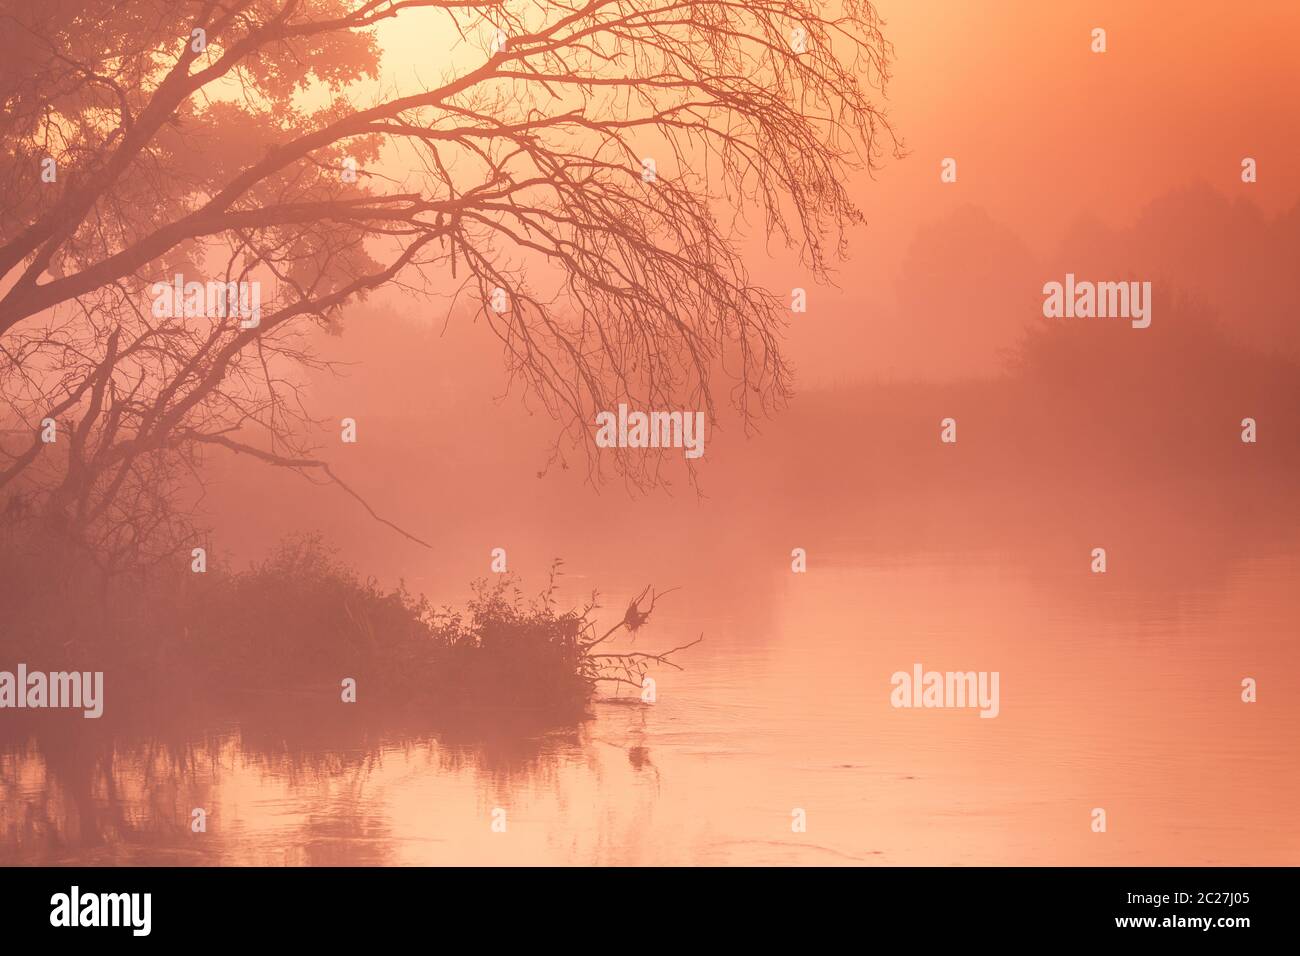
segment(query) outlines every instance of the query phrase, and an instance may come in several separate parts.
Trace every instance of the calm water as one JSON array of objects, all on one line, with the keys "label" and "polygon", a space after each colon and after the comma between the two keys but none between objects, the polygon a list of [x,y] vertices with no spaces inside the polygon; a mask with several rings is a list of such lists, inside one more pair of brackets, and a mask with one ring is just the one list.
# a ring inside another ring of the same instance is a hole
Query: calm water
[{"label": "calm water", "polygon": [[[1292,548],[1240,552],[1204,578],[1182,587],[1157,574],[1094,576],[1043,551],[1029,558],[976,550],[871,559],[872,548],[847,540],[803,576],[781,563],[683,591],[664,603],[637,646],[662,649],[704,632],[705,642],[681,655],[685,671],[660,670],[657,703],[602,700],[587,723],[538,736],[464,740],[396,734],[346,746],[284,744],[224,726],[186,748],[123,744],[109,760],[72,751],[49,758],[36,745],[9,746],[0,758],[0,862],[9,863],[354,864],[1300,864],[1300,776],[1297,772],[1296,588],[1300,559]],[[888,676],[916,662],[938,670],[999,670],[1002,715],[989,721],[970,710],[893,710]],[[1259,703],[1239,701],[1243,676],[1259,680]],[[190,809],[208,810],[208,833],[189,832]],[[1094,806],[1108,810],[1108,833],[1089,831]],[[794,808],[806,810],[807,833],[790,830]],[[491,813],[506,809],[507,832],[491,832]],[[608,589],[614,607],[635,587]]]}]

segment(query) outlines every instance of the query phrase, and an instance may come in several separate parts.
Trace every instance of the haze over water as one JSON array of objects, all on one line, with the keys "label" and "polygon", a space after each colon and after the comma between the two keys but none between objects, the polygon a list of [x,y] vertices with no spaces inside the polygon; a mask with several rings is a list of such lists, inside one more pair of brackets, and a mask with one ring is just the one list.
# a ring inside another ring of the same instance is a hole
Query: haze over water
[{"label": "haze over water", "polygon": [[[808,574],[792,575],[775,535],[743,518],[738,507],[689,500],[667,507],[628,506],[631,525],[659,527],[657,540],[588,542],[591,572],[566,576],[563,592],[575,600],[599,584],[611,614],[651,576],[662,586],[687,582],[664,600],[635,644],[647,650],[676,646],[702,632],[706,640],[680,656],[684,671],[659,670],[657,703],[602,699],[588,722],[543,733],[404,734],[400,729],[333,740],[294,719],[290,702],[281,702],[278,732],[221,725],[185,749],[158,738],[123,742],[109,760],[92,748],[10,750],[3,756],[0,858],[13,863],[388,864],[702,863],[1057,864],[1284,864],[1296,861],[1300,792],[1292,761],[1295,728],[1294,585],[1300,565],[1294,503],[1278,500],[1279,527],[1261,540],[1208,526],[1184,528],[1172,543],[1147,543],[1139,570],[1117,555],[1107,576],[1088,574],[1085,550],[1064,561],[1052,548],[985,533],[946,532],[921,501],[897,500],[895,528],[846,519],[820,523]],[[915,663],[937,669],[1001,671],[1000,716],[985,721],[973,710],[892,709],[888,676]],[[1223,555],[1217,565],[1183,585],[1192,543]],[[1238,674],[1258,678],[1261,702],[1247,707],[1239,700]],[[1090,833],[1087,814],[1097,805],[1108,811],[1108,834]],[[189,833],[189,809],[207,808],[210,833]],[[508,833],[489,830],[494,807],[508,808]],[[807,811],[808,833],[791,833],[792,809]],[[711,549],[747,541],[722,563]],[[915,546],[890,540],[911,522]]]}]

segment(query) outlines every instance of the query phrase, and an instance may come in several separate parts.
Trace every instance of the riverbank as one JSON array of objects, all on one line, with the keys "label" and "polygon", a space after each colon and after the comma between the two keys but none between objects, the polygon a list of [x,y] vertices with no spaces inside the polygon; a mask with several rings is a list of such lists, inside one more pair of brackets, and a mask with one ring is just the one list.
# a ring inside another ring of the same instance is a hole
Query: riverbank
[{"label": "riverbank", "polygon": [[[648,652],[614,652],[607,643],[643,624],[649,606],[634,604],[621,620],[597,634],[594,601],[564,610],[556,602],[556,567],[547,588],[530,600],[508,574],[478,582],[466,608],[434,607],[425,596],[363,578],[311,535],[286,540],[271,556],[240,571],[215,563],[199,574],[181,559],[177,566],[97,583],[92,569],[51,555],[31,539],[5,549],[6,628],[0,638],[0,665],[21,661],[32,671],[103,672],[103,721],[116,726],[135,722],[154,727],[196,710],[214,720],[255,710],[265,717],[277,711],[339,711],[340,720],[426,718],[432,723],[488,715],[498,722],[569,723],[581,719],[599,684],[635,682],[659,657]],[[41,710],[6,714],[5,737],[22,733],[24,725],[61,719],[63,715]]]}]

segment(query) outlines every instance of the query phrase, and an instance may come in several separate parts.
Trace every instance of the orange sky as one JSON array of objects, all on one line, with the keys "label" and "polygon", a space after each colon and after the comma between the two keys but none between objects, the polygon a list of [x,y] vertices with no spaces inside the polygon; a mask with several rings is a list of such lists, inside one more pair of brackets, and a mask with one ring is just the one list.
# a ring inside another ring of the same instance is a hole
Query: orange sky
[{"label": "orange sky", "polygon": [[[1004,285],[972,290],[974,295],[1006,297],[1052,276],[1019,276],[1000,254],[1019,255],[1021,247],[1039,261],[1085,216],[1117,229],[1131,226],[1149,202],[1195,184],[1252,202],[1271,217],[1293,207],[1300,193],[1295,175],[1300,117],[1292,102],[1300,77],[1290,39],[1300,27],[1300,6],[1287,0],[1246,4],[1227,10],[1209,5],[1081,0],[987,3],[980,0],[878,0],[896,56],[886,107],[909,152],[875,177],[859,175],[854,188],[869,225],[855,231],[835,289],[813,290],[808,314],[792,325],[788,346],[803,388],[886,375],[937,378],[996,370],[995,352],[1014,337],[1005,327],[985,343],[955,340],[949,355],[927,330],[914,335],[905,327],[922,303],[899,302],[899,284],[926,282],[904,268],[919,230],[941,241],[948,217],[970,205],[982,209],[997,237],[953,236],[953,270],[943,277],[954,297],[971,274],[1002,272]],[[379,28],[384,58],[382,83],[399,86],[432,81],[464,57],[476,58],[436,14],[416,10]],[[754,237],[749,267],[775,288],[811,285],[792,256],[779,252],[771,262],[762,237]],[[1260,181],[1247,187],[1239,179],[1243,156],[1257,159]],[[941,184],[938,165],[945,156],[958,160],[958,183]],[[1107,29],[1107,53],[1090,50],[1093,27]],[[977,336],[984,316],[957,315],[954,327],[966,322]],[[989,251],[988,243],[1005,242],[1006,250]]]},{"label": "orange sky", "polygon": [[[1232,6],[1098,0],[992,3],[969,0],[881,0],[887,35],[895,45],[896,62],[889,94],[890,115],[908,145],[908,158],[891,162],[874,183],[864,177],[857,194],[870,224],[853,235],[852,257],[829,300],[850,327],[890,318],[901,264],[915,233],[966,203],[977,205],[1037,253],[1055,245],[1080,217],[1093,217],[1110,226],[1129,227],[1152,199],[1200,182],[1230,197],[1245,197],[1272,216],[1291,208],[1300,194],[1300,113],[1294,106],[1300,70],[1290,39],[1300,27],[1300,5],[1283,1]],[[811,309],[807,322],[792,329],[791,351],[806,384],[858,378],[862,372],[891,368],[892,331],[864,340],[859,349],[844,349],[837,335],[829,345],[825,317]],[[943,156],[958,159],[958,183],[941,184],[938,167]],[[1260,181],[1248,187],[1239,180],[1243,156],[1257,159]],[[1092,28],[1106,28],[1108,51],[1100,55],[1090,51]]]},{"label": "orange sky", "polygon": [[[881,177],[881,188],[862,191],[878,235],[866,243],[872,255],[887,258],[885,237],[906,234],[908,224],[934,216],[956,200],[982,203],[1031,241],[1053,241],[1071,219],[1085,212],[1115,223],[1128,223],[1141,203],[1173,187],[1204,180],[1227,190],[1240,189],[1240,159],[1248,154],[1259,161],[1260,179],[1249,195],[1272,213],[1295,202],[1300,113],[1293,107],[1300,70],[1290,39],[1300,27],[1300,7],[1290,2],[1261,2],[1226,9],[1212,5],[1068,0],[993,4],[966,0],[884,0],[881,4],[898,55],[890,105],[912,153]],[[946,155],[959,159],[959,183],[941,189],[937,162]],[[1090,52],[1090,32],[1095,26],[1107,29],[1108,52]]]}]

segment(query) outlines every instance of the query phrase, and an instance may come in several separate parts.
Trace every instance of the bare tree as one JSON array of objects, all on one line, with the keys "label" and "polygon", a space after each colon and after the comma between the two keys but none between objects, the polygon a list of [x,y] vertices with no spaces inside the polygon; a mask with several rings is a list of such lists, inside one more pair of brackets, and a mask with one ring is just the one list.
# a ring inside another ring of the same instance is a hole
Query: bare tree
[{"label": "bare tree", "polygon": [[[640,408],[695,407],[716,422],[721,400],[750,422],[783,402],[791,379],[778,345],[789,303],[751,281],[738,250],[741,236],[760,231],[796,248],[810,273],[821,278],[842,249],[845,227],[861,219],[844,186],[850,168],[875,165],[899,144],[872,95],[885,87],[891,50],[867,0],[823,6],[810,0],[500,0],[52,0],[0,12],[0,391],[6,435],[0,443],[0,485],[20,490],[49,522],[119,563],[164,555],[182,539],[176,490],[199,473],[204,450],[220,447],[337,481],[304,439],[311,420],[300,386],[315,332],[340,328],[348,305],[387,285],[425,296],[453,289],[480,310],[502,344],[509,373],[561,424],[554,455],[590,444],[594,413],[623,401]],[[374,92],[380,54],[375,27],[394,17],[449,44],[439,80],[411,93]],[[268,291],[255,327],[237,315],[157,316],[150,289],[179,273],[197,281],[257,282]],[[616,469],[637,484],[657,481],[661,459],[615,455]],[[381,153],[419,169],[403,182],[381,176]],[[58,442],[41,441],[42,421],[55,420]],[[598,477],[602,460],[588,454],[587,467]]]}]

